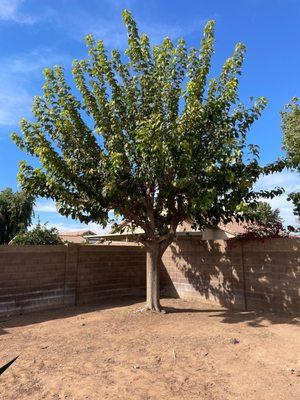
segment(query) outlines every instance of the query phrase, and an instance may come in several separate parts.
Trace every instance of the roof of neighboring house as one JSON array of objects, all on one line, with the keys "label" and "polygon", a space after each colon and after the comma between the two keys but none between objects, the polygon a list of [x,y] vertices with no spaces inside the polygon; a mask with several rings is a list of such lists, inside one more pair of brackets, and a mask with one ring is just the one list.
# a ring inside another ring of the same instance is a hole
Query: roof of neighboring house
[{"label": "roof of neighboring house", "polygon": [[80,230],[76,231],[69,231],[59,232],[59,234],[60,238],[64,241],[75,243],[86,243],[87,241],[85,237],[87,235],[95,235],[95,233],[89,230]]},{"label": "roof of neighboring house", "polygon": [[60,235],[69,236],[81,236],[90,235],[94,235],[95,233],[89,230],[80,230],[76,231],[63,231],[59,233]]},{"label": "roof of neighboring house", "polygon": [[140,247],[141,245],[135,242],[118,241],[116,240],[98,240],[100,241],[96,241],[95,244],[99,245],[103,245],[120,246],[136,246]]},{"label": "roof of neighboring house", "polygon": [[247,228],[245,223],[238,222],[233,220],[233,221],[230,222],[225,224],[221,223],[218,225],[220,229],[225,231],[226,232],[235,236],[238,235],[245,233],[247,230]]},{"label": "roof of neighboring house", "polygon": [[[230,238],[234,237],[240,234],[245,232],[245,228],[243,223],[239,223],[235,221],[225,224],[219,224],[216,228],[201,230],[192,228],[192,222],[188,221],[184,221],[183,223],[178,226],[176,237],[200,237],[205,240],[223,239]],[[87,241],[97,244],[104,240],[113,241],[119,240],[120,241],[128,239],[131,240],[133,235],[139,235],[145,233],[142,229],[138,227],[132,229],[131,225],[124,221],[122,221],[117,228],[113,228],[109,233],[98,235],[86,235]]]}]

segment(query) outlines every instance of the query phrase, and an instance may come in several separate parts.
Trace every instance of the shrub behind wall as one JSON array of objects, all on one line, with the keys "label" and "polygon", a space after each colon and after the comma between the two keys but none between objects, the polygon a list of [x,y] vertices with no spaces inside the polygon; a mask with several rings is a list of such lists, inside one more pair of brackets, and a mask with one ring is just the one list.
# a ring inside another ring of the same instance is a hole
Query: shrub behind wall
[{"label": "shrub behind wall", "polygon": [[60,237],[56,228],[47,228],[46,224],[42,226],[39,222],[31,231],[21,232],[15,236],[9,244],[12,245],[57,245],[63,243]]}]

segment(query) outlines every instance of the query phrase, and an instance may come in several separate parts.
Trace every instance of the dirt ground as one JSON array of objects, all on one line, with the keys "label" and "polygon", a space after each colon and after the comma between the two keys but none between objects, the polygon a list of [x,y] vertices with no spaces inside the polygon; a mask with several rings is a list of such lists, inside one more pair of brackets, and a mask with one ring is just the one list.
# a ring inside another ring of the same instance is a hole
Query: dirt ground
[{"label": "dirt ground", "polygon": [[20,353],[20,358],[0,377],[0,400],[42,399],[95,400],[107,399],[150,400],[162,399],[259,400],[300,400],[300,319],[286,316],[262,315],[244,312],[231,312],[203,304],[167,299],[162,302],[167,310],[167,314],[144,313],[137,311],[144,304],[132,299],[124,299],[118,303],[106,302],[100,307],[82,307],[28,314],[0,322],[0,364],[2,365]]}]

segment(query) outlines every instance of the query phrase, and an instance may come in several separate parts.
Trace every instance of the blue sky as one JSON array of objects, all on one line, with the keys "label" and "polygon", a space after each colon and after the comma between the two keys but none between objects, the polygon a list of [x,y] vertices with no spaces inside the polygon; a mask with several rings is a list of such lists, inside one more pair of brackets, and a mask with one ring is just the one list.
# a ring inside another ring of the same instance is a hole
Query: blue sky
[{"label": "blue sky", "polygon": [[[250,96],[266,96],[270,102],[262,117],[253,127],[249,135],[250,141],[259,145],[261,149],[261,160],[263,164],[273,161],[282,155],[281,145],[280,110],[294,96],[300,96],[300,0],[294,0],[102,0],[0,0],[0,190],[6,187],[18,188],[16,177],[19,161],[26,158],[25,154],[19,151],[10,139],[10,133],[18,128],[19,119],[24,116],[30,118],[32,96],[40,94],[43,81],[42,69],[57,64],[62,65],[69,70],[73,59],[86,57],[86,50],[83,38],[87,33],[93,33],[96,38],[103,39],[108,49],[115,47],[124,49],[126,45],[126,34],[121,19],[121,11],[126,8],[132,11],[141,31],[147,32],[154,44],[167,36],[175,40],[183,36],[190,45],[198,46],[204,24],[209,19],[216,19],[216,49],[212,72],[217,74],[222,64],[231,54],[236,42],[241,41],[247,45],[247,53],[240,88],[240,95],[243,101],[247,102]],[[41,199],[37,199],[36,212],[42,222],[47,221],[61,230],[82,228],[81,224],[58,215],[52,201]],[[286,187],[287,192],[300,189],[300,180],[296,173],[286,172],[263,178],[257,183],[257,187],[268,189],[277,185]],[[287,224],[296,224],[290,205],[284,195],[271,201],[272,207],[279,207]],[[99,232],[101,228],[93,224],[89,227]]]}]

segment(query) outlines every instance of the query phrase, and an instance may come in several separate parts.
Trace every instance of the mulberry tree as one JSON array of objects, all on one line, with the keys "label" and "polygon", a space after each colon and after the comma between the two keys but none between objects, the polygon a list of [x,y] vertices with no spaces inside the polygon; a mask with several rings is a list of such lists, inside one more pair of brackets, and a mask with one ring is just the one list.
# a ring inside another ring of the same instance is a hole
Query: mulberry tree
[{"label": "mulberry tree", "polygon": [[255,203],[257,198],[273,196],[281,191],[255,193],[252,188],[260,174],[272,172],[282,167],[279,162],[263,167],[259,165],[257,146],[246,144],[246,134],[253,123],[260,115],[266,104],[265,98],[259,98],[248,108],[239,101],[238,85],[245,53],[245,45],[237,44],[231,57],[226,60],[218,78],[209,78],[211,60],[214,50],[214,22],[210,21],[206,24],[199,48],[188,48],[183,38],[174,43],[167,37],[159,45],[151,46],[147,34],[140,35],[131,13],[124,10],[123,18],[128,34],[128,46],[124,55],[115,49],[108,55],[103,42],[87,35],[88,55],[86,59],[74,61],[72,72],[79,96],[68,84],[62,68],[46,69],[43,95],[35,98],[33,104],[34,122],[23,119],[21,123],[22,135],[13,134],[13,138],[19,147],[38,159],[39,167],[33,167],[24,162],[20,164],[19,179],[24,189],[35,195],[54,199],[61,214],[87,223],[92,221],[106,226],[111,210],[133,228],[140,227],[144,233],[135,237],[147,250],[147,308],[160,311],[159,290],[159,267],[163,253],[174,239],[178,225],[188,218],[200,229],[236,218],[243,218],[243,205]]}]

